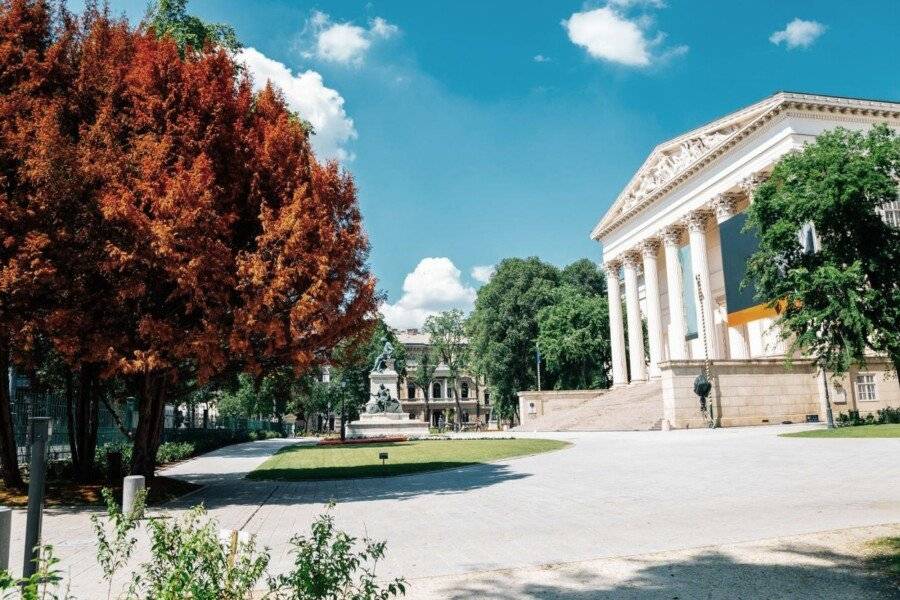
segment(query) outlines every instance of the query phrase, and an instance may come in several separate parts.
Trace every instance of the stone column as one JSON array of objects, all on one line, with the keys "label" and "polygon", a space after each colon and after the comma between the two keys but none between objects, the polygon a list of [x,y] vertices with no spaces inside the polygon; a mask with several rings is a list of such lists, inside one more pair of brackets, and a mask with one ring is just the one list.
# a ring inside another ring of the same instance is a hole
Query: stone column
[{"label": "stone column", "polygon": [[752,203],[754,190],[769,178],[769,174],[764,172],[757,172],[746,177],[739,182],[738,186],[744,193],[747,197],[748,201]]},{"label": "stone column", "polygon": [[[750,352],[747,328],[745,324],[734,325],[730,325],[726,323],[728,335],[728,356],[732,359],[750,359]],[[720,224],[733,217],[735,213],[736,195],[731,193],[724,193],[716,196],[713,200],[717,222]],[[726,297],[726,315],[728,310]]]},{"label": "stone column", "polygon": [[629,364],[632,382],[647,380],[647,371],[645,361],[643,335],[638,292],[637,277],[640,264],[640,254],[631,252],[625,255],[624,272],[628,334]]},{"label": "stone column", "polygon": [[[718,346],[713,315],[714,309],[711,290],[706,239],[706,233],[707,211],[702,209],[693,212],[684,219],[688,228],[692,267],[694,279],[691,283],[692,291],[694,295],[697,312],[698,333],[701,341],[707,349],[709,358],[713,361],[721,356]],[[700,301],[697,288],[698,278],[703,294],[703,302]]]},{"label": "stone column", "polygon": [[652,379],[660,376],[659,363],[662,359],[662,332],[657,260],[659,245],[658,241],[654,239],[644,242],[641,246],[643,260],[648,328],[649,354],[649,374]]},{"label": "stone column", "polygon": [[669,333],[669,356],[671,360],[682,360],[688,358],[686,339],[686,326],[684,312],[682,272],[678,254],[679,248],[680,228],[672,226],[663,230],[663,237],[666,267],[668,305],[670,318]]},{"label": "stone column", "polygon": [[607,286],[610,327],[613,386],[627,385],[627,372],[625,360],[625,348],[624,329],[622,311],[622,305],[618,272],[620,263],[614,262],[604,264],[607,278]]}]

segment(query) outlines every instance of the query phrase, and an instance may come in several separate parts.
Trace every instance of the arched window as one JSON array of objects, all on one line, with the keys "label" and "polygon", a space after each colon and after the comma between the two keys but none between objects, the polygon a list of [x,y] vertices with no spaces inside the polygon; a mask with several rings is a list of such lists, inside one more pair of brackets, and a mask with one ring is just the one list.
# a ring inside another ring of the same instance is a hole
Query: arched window
[{"label": "arched window", "polygon": [[468,398],[469,396],[469,386],[468,382],[462,382],[461,385],[461,397],[464,398]]},{"label": "arched window", "polygon": [[434,382],[432,386],[432,398],[442,398],[442,388],[440,382]]},{"label": "arched window", "polygon": [[410,399],[414,399],[416,395],[416,388],[413,384],[408,384],[407,389],[407,397]]}]

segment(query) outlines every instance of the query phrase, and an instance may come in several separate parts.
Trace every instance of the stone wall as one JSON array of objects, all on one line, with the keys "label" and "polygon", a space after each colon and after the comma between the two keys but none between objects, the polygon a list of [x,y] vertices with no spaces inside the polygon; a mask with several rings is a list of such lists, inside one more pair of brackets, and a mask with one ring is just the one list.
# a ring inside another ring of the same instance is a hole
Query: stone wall
[{"label": "stone wall", "polygon": [[[816,416],[823,423],[826,419],[822,376],[809,360],[796,360],[789,366],[780,358],[766,359],[713,361],[710,371],[713,388],[711,401],[722,426],[740,426],[806,422],[810,416]],[[693,391],[693,383],[703,366],[703,361],[690,360],[661,363],[662,377],[663,427],[677,429],[683,428],[706,427],[706,421],[700,410],[698,398]],[[858,401],[854,383],[859,369],[854,369],[836,384],[830,380],[829,388],[834,416],[857,408],[863,414],[872,413],[887,406],[900,407],[900,388],[889,364],[882,359],[872,359],[862,372],[875,374],[877,399],[873,401]]]}]

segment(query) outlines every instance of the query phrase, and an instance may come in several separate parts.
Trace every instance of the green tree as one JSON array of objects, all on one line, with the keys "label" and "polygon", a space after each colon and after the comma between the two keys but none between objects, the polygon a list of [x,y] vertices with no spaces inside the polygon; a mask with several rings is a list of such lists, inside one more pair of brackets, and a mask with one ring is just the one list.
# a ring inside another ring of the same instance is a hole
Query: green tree
[{"label": "green tree", "polygon": [[150,4],[144,23],[146,27],[151,28],[158,37],[169,36],[175,41],[183,59],[188,48],[196,50],[202,50],[208,45],[221,46],[231,51],[240,49],[241,45],[236,35],[234,28],[226,24],[205,22],[187,12],[188,0],[156,0]]},{"label": "green tree", "polygon": [[561,283],[575,287],[580,293],[589,296],[595,295],[600,296],[605,296],[606,292],[606,277],[596,263],[587,258],[583,258],[572,263],[564,268],[561,272]]},{"label": "green tree", "polygon": [[414,386],[422,390],[425,405],[425,409],[424,413],[426,422],[431,423],[430,395],[435,371],[437,367],[439,360],[433,350],[422,353],[418,358],[415,369],[410,376],[410,380]]},{"label": "green tree", "polygon": [[548,372],[555,376],[555,389],[589,389],[608,388],[610,384],[608,374],[611,367],[611,353],[607,299],[599,295],[587,295],[567,284],[556,291],[557,300],[553,305],[543,308],[538,315],[539,333],[538,342]]},{"label": "green tree", "polygon": [[537,315],[542,308],[552,305],[555,299],[554,291],[560,285],[560,273],[557,268],[534,257],[525,259],[511,258],[502,260],[491,280],[479,289],[474,310],[468,321],[470,347],[474,354],[476,371],[484,374],[493,393],[492,399],[499,414],[506,418],[511,418],[517,413],[517,391],[536,388],[535,344],[538,334]]},{"label": "green tree", "polygon": [[429,336],[429,344],[433,349],[437,358],[448,368],[447,383],[456,404],[455,418],[457,425],[461,422],[462,408],[461,408],[459,387],[461,371],[468,369],[469,359],[468,345],[465,335],[466,320],[464,314],[458,309],[452,309],[427,317],[424,326],[424,330]]},{"label": "green tree", "polygon": [[755,285],[759,299],[780,311],[779,326],[792,348],[810,356],[821,369],[844,374],[853,363],[865,364],[867,349],[888,355],[897,370],[900,363],[900,229],[885,222],[881,211],[887,203],[898,200],[898,174],[900,170],[900,137],[886,126],[878,125],[865,134],[838,129],[821,134],[815,142],[780,159],[768,180],[757,188],[748,212],[748,227],[754,229],[759,237],[759,250],[749,259],[747,280]]}]

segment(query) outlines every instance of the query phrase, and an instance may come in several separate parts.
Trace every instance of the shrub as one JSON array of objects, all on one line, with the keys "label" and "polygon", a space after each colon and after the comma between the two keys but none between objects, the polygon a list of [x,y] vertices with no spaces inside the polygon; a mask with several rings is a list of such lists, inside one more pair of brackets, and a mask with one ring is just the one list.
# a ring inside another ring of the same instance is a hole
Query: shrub
[{"label": "shrub", "polygon": [[167,442],[161,444],[157,452],[157,460],[158,464],[163,464],[188,458],[197,454],[195,445],[190,442]]},{"label": "shrub", "polygon": [[375,567],[385,554],[386,543],[362,539],[360,549],[354,549],[359,545],[358,540],[341,531],[336,530],[333,515],[327,511],[313,523],[310,537],[298,535],[291,540],[294,568],[290,573],[271,578],[269,583],[271,592],[280,600],[384,600],[405,594],[405,579],[397,578],[382,589],[375,578]]},{"label": "shrub", "polygon": [[152,558],[134,573],[126,597],[130,599],[180,600],[186,598],[218,600],[242,600],[250,597],[251,592],[264,573],[269,561],[269,553],[257,550],[254,541],[239,545],[235,554],[220,542],[216,522],[205,518],[203,507],[194,507],[182,519],[163,519],[149,518],[147,527],[151,537]]},{"label": "shrub", "polygon": [[900,423],[900,408],[885,407],[887,408],[876,411],[877,416],[870,413],[866,414],[865,417],[861,417],[858,410],[851,410],[846,413],[840,413],[837,418],[836,424],[840,427],[879,424]]}]

